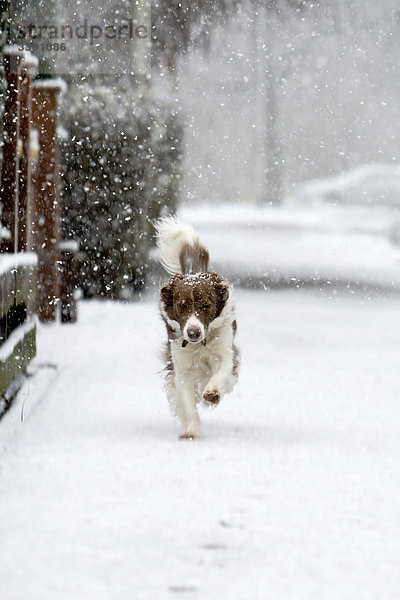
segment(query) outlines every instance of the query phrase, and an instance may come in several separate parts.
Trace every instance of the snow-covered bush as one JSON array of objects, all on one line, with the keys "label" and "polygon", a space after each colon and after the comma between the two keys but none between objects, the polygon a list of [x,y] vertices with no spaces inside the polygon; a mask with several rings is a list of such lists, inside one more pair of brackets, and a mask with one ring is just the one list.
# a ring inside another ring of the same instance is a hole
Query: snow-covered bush
[{"label": "snow-covered bush", "polygon": [[53,40],[46,31],[46,28],[54,27],[58,21],[59,9],[59,0],[36,0],[32,3],[25,0],[12,0],[10,3],[9,18],[10,22],[9,35],[9,43],[14,45],[21,46],[26,50],[31,51],[39,60],[39,74],[49,76],[58,76],[57,63],[59,52],[53,49],[49,49],[52,45]]},{"label": "snow-covered bush", "polygon": [[85,84],[71,87],[64,101],[62,120],[66,133],[63,142],[64,215],[63,219],[64,237],[77,239],[80,244],[81,255],[79,282],[86,296],[105,296],[115,298],[129,298],[133,292],[141,289],[145,283],[150,243],[150,219],[158,216],[163,206],[175,204],[176,182],[177,143],[170,141],[175,139],[175,118],[151,103],[136,99],[130,87],[113,87]]},{"label": "snow-covered bush", "polygon": [[149,155],[148,115],[142,106],[136,105],[129,94],[122,91],[118,93],[113,88],[84,85],[72,88],[64,104],[66,109],[63,121],[68,133],[63,143],[65,192],[64,197],[64,235],[78,239],[83,258],[80,267],[80,284],[86,296],[102,296],[119,297],[125,285],[129,283],[140,285],[143,279],[144,252],[147,233],[144,169]]}]

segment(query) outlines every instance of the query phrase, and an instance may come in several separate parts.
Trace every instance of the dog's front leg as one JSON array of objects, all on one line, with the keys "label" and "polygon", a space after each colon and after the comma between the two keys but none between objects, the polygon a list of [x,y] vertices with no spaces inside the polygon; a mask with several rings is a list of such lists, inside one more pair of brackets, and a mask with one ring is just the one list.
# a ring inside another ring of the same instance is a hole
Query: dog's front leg
[{"label": "dog's front leg", "polygon": [[176,379],[175,383],[177,392],[176,401],[176,407],[177,415],[184,428],[184,432],[180,437],[181,439],[200,438],[200,422],[197,410],[195,396],[195,387],[193,379],[188,372],[178,372],[176,375]]},{"label": "dog's front leg", "polygon": [[215,354],[211,364],[211,376],[203,393],[203,399],[211,404],[218,404],[221,399],[222,399],[223,395],[231,390],[233,386],[231,381],[232,377],[232,357],[230,356],[223,358],[221,355]]}]

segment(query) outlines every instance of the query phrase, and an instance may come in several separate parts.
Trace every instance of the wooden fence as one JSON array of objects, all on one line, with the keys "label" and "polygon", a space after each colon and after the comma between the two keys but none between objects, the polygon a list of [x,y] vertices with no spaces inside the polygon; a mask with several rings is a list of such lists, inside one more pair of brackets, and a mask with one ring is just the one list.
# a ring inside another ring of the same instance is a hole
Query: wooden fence
[{"label": "wooden fence", "polygon": [[[0,398],[3,398],[13,382],[24,372],[29,362],[36,353],[36,321],[31,310],[35,300],[36,274],[36,256],[30,252],[25,254],[11,254],[4,256],[0,256]],[[0,400],[0,415],[5,407]]]},{"label": "wooden fence", "polygon": [[76,308],[74,298],[74,257],[61,246],[61,208],[59,176],[59,153],[56,130],[59,92],[64,84],[58,80],[34,80],[37,69],[37,60],[29,52],[21,51],[16,47],[6,47],[4,54],[4,68],[7,86],[4,115],[4,136],[0,196],[1,209],[0,248],[0,398],[12,382],[23,372],[36,350],[34,313],[42,322],[54,321],[61,307],[62,321],[69,322],[76,320]]}]

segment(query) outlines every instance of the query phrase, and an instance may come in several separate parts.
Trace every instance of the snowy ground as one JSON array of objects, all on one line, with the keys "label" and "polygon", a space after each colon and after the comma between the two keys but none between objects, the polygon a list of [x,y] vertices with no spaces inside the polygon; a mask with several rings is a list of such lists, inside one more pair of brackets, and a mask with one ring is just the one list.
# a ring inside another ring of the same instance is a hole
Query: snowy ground
[{"label": "snowy ground", "polygon": [[179,427],[168,412],[156,350],[164,335],[154,299],[130,305],[82,301],[78,325],[40,327],[39,354],[32,368],[44,367],[26,385],[0,427],[0,492],[2,511],[0,525],[0,597],[4,600],[136,600],[169,598],[255,600],[397,600],[400,596],[400,411],[398,388],[400,324],[398,298],[367,300],[360,296],[323,296],[310,292],[236,292],[242,367],[238,388],[215,411],[202,410],[204,438],[197,442],[178,442]]}]

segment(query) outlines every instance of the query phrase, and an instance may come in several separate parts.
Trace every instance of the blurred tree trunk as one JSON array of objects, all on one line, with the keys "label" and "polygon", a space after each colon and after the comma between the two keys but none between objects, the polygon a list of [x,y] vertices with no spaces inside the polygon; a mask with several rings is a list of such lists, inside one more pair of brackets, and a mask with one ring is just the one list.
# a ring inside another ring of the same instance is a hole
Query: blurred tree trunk
[{"label": "blurred tree trunk", "polygon": [[266,120],[265,143],[265,157],[264,180],[265,184],[264,195],[264,202],[268,204],[276,205],[280,203],[282,199],[282,162],[280,154],[280,149],[278,125],[279,118],[276,85],[277,85],[271,53],[270,50],[267,55],[267,64],[265,85],[266,103]]},{"label": "blurred tree trunk", "polygon": [[[283,194],[283,172],[284,164],[281,148],[279,126],[280,119],[279,110],[279,87],[283,79],[291,70],[290,57],[286,47],[281,45],[280,28],[294,19],[298,19],[304,12],[308,6],[312,6],[312,1],[302,0],[252,0],[254,5],[253,10],[254,20],[259,14],[259,18],[265,18],[264,37],[264,42],[267,47],[265,58],[265,78],[264,82],[265,104],[264,167],[264,192],[261,196],[261,201],[266,204],[277,205],[281,203]],[[287,63],[286,72],[282,72],[282,65]],[[259,7],[264,7],[264,14],[258,11]],[[279,61],[275,61],[278,56]]]},{"label": "blurred tree trunk", "polygon": [[131,44],[130,60],[131,66],[131,82],[136,94],[147,96],[149,91],[151,79],[151,0],[138,0],[131,3],[131,15],[135,27],[143,28],[142,37],[136,35],[132,37]]}]

